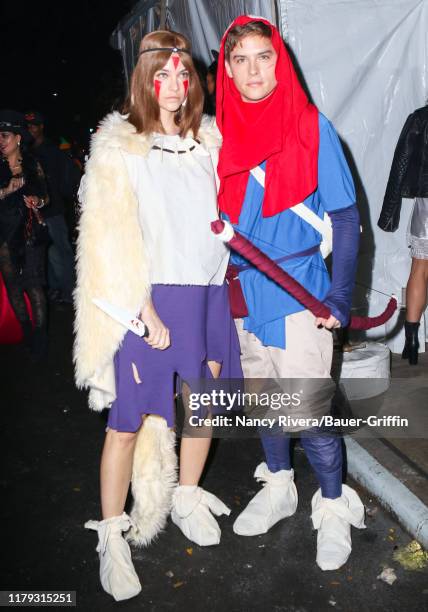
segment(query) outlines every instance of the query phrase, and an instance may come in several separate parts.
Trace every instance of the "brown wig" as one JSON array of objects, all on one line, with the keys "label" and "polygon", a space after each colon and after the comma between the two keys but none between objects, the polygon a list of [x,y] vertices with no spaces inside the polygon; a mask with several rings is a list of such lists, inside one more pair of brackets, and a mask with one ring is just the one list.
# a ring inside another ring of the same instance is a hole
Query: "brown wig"
[{"label": "brown wig", "polygon": [[[154,76],[156,72],[164,67],[171,55],[171,51],[155,51],[141,54],[132,74],[129,94],[122,111],[129,114],[128,121],[135,126],[138,133],[164,132],[160,119],[160,110],[154,87]],[[186,49],[190,52],[179,53],[182,63],[189,72],[189,87],[185,106],[180,107],[175,116],[175,124],[180,127],[180,135],[184,136],[191,130],[196,139],[202,118],[203,100],[203,91],[190,54],[191,49],[189,41],[182,35],[176,32],[159,30],[148,34],[142,39],[140,46],[140,52],[151,48],[171,48]]]},{"label": "brown wig", "polygon": [[230,58],[230,54],[242,38],[249,36],[258,36],[269,39],[272,39],[272,30],[268,25],[261,21],[252,21],[244,25],[238,25],[230,29],[226,38],[224,47],[225,57],[228,62]]}]

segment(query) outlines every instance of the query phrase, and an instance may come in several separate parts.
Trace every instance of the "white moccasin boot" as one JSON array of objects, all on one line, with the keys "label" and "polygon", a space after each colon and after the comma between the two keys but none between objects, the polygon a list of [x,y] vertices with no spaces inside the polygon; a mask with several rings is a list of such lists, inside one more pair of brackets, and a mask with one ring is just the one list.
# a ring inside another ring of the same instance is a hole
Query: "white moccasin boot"
[{"label": "white moccasin boot", "polygon": [[114,597],[116,601],[125,600],[136,596],[141,590],[141,585],[132,563],[130,547],[121,533],[131,528],[131,521],[128,514],[124,513],[120,516],[113,517],[100,521],[89,521],[85,523],[85,528],[94,530],[98,532],[99,542],[96,549],[99,554],[100,562],[100,580],[105,591]]},{"label": "white moccasin boot", "polygon": [[236,534],[246,536],[252,536],[265,533],[275,524],[279,521],[294,514],[297,508],[298,498],[297,490],[294,483],[294,469],[282,470],[272,474],[264,461],[255,469],[254,478],[264,483],[262,490],[257,493],[238,517],[233,525],[233,529]]},{"label": "white moccasin boot", "polygon": [[312,497],[312,520],[314,528],[318,530],[317,541],[317,555],[316,560],[319,567],[323,570],[337,570],[347,561],[352,549],[351,536],[351,525],[360,529],[365,528],[364,519],[364,507],[357,493],[347,485],[342,485],[342,494],[340,498],[333,499],[323,498],[320,489]]},{"label": "white moccasin boot", "polygon": [[207,546],[219,544],[221,535],[220,527],[211,512],[218,516],[223,514],[230,515],[230,510],[222,501],[212,494],[195,485],[191,486],[181,485],[176,488],[173,495],[173,505],[171,515],[172,520],[181,530],[186,537],[193,542],[201,546]]}]

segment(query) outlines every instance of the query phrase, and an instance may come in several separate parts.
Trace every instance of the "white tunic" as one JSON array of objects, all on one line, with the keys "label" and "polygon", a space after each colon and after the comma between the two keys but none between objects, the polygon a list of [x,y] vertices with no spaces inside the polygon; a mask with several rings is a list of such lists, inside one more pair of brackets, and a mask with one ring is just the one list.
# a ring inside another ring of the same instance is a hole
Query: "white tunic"
[{"label": "white tunic", "polygon": [[229,256],[228,248],[211,232],[210,223],[218,218],[215,172],[211,154],[192,138],[181,139],[178,135],[154,134],[153,147],[147,157],[123,153],[133,189],[138,200],[140,223],[150,264],[150,279],[152,284],[209,285],[219,285],[223,283]]}]

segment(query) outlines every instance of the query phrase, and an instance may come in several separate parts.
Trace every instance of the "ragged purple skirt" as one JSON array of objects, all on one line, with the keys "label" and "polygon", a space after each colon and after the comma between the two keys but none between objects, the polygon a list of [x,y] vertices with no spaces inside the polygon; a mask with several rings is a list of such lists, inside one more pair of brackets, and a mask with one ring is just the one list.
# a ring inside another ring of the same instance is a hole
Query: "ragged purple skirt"
[{"label": "ragged purple skirt", "polygon": [[154,414],[164,417],[171,428],[175,423],[175,384],[177,376],[183,381],[197,380],[212,377],[207,364],[208,360],[222,363],[220,378],[233,379],[242,378],[239,343],[234,322],[231,316],[226,284],[221,286],[152,285],[152,301],[159,316],[170,331],[171,346],[163,351],[151,348],[144,340],[131,332],[127,333],[114,359],[116,391],[116,398],[111,407],[108,422],[110,428],[124,432],[134,432],[139,429],[143,414]]}]

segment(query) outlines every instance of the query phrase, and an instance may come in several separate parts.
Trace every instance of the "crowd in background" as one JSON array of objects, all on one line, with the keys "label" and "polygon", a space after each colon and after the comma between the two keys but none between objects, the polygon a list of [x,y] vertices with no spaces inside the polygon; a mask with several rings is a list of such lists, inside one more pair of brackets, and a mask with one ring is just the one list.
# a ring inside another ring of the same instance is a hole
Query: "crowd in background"
[{"label": "crowd in background", "polygon": [[19,112],[12,110],[0,110],[0,281],[1,297],[0,320],[0,343],[23,341],[35,359],[43,359],[47,353],[49,304],[72,304],[72,295],[74,284],[74,254],[72,245],[76,219],[76,197],[82,171],[82,160],[74,156],[70,145],[64,138],[59,146],[45,135],[45,118],[37,111]]},{"label": "crowd in background", "polygon": [[[30,110],[23,113],[5,109],[0,111],[0,344],[23,342],[35,360],[41,360],[46,356],[48,348],[48,325],[50,308],[58,305],[66,307],[71,304],[75,280],[74,261],[74,244],[77,221],[77,192],[84,167],[85,147],[61,137],[57,143],[46,135],[45,123],[50,124],[38,110]],[[215,115],[215,87],[218,52],[212,51],[214,62],[201,74],[205,87],[205,114]]]}]

